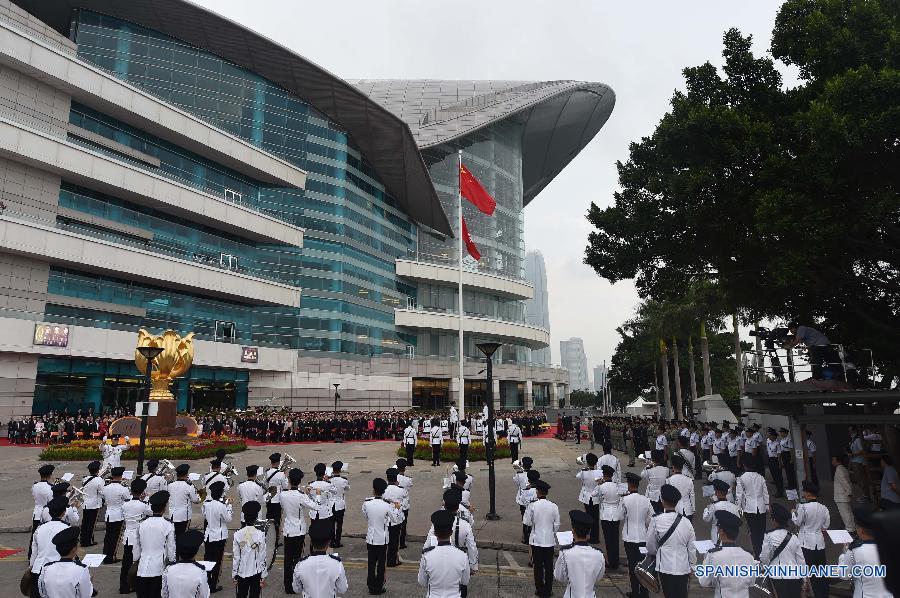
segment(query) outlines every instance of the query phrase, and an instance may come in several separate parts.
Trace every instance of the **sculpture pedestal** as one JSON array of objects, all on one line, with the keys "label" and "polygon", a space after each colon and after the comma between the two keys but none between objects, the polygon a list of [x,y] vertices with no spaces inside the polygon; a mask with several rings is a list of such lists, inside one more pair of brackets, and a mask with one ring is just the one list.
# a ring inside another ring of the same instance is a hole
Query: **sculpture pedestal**
[{"label": "sculpture pedestal", "polygon": [[155,402],[158,404],[158,412],[156,416],[147,418],[148,422],[148,426],[147,437],[170,437],[176,435],[177,400],[160,400]]}]

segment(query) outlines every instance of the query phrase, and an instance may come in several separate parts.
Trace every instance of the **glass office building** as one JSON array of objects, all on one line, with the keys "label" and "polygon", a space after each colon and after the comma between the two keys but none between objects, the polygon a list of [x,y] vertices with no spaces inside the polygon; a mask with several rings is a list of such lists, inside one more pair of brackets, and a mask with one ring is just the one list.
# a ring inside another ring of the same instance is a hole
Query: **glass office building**
[{"label": "glass office building", "polygon": [[[524,304],[534,294],[525,279],[524,208],[603,126],[614,105],[614,93],[605,85],[572,81],[344,81],[233,22],[181,0],[118,2],[110,0],[0,0],[0,88],[0,136],[19,139],[19,153],[1,159],[4,228],[0,240],[0,319],[12,329],[13,341],[0,351],[0,412],[19,414],[64,409],[101,410],[135,402],[137,383],[131,357],[138,328],[196,333],[196,367],[172,389],[182,409],[288,405],[311,410],[330,406],[334,383],[341,384],[342,408],[444,407],[465,389],[466,404],[480,404],[489,395],[509,409],[553,404],[565,397],[568,381],[565,370],[528,364],[531,351],[549,345],[549,330],[526,323]],[[457,308],[458,156],[498,202],[490,218],[465,202],[461,208],[482,259],[464,258],[464,315]],[[490,393],[478,378],[477,343],[487,339],[505,343],[495,360],[499,379]],[[43,323],[66,328],[66,346],[44,344],[34,332]],[[459,381],[457,331],[461,320],[465,331],[466,385]],[[257,361],[242,361],[243,347],[257,348]]]}]

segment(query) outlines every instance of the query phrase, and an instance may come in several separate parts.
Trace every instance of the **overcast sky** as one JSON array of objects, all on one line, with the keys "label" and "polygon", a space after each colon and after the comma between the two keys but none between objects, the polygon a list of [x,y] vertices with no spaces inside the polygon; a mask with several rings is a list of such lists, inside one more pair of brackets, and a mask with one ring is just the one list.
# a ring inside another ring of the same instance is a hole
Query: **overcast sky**
[{"label": "overcast sky", "polygon": [[590,201],[607,207],[617,186],[616,160],[626,160],[628,144],[653,131],[676,88],[683,88],[681,69],[708,61],[720,65],[722,33],[733,26],[754,37],[756,53],[766,53],[779,0],[670,2],[666,1],[612,2],[605,0],[457,0],[449,3],[424,0],[341,0],[337,2],[286,0],[199,0],[201,4],[279,42],[343,78],[408,78],[548,80],[567,79],[601,82],[613,87],[618,99],[610,120],[591,143],[525,210],[526,248],[543,252],[548,272],[553,361],[559,362],[559,341],[576,335],[584,338],[589,368],[611,357],[618,340],[615,328],[631,316],[638,299],[630,280],[611,285],[582,263],[590,226],[585,217]]}]

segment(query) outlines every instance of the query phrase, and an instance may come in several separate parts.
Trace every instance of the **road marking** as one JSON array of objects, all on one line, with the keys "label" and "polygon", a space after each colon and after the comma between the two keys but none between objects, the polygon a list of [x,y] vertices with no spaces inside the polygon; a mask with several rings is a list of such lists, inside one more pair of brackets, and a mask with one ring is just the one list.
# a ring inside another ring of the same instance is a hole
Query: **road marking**
[{"label": "road marking", "polygon": [[509,568],[515,571],[516,576],[524,578],[528,576],[525,573],[525,571],[529,570],[524,568],[519,565],[508,551],[500,551],[500,552],[509,565]]}]

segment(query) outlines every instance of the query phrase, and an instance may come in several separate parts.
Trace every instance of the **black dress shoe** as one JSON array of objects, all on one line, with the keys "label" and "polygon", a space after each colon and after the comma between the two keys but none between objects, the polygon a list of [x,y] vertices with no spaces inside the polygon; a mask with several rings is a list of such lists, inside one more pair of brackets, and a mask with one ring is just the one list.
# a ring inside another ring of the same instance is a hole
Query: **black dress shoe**
[{"label": "black dress shoe", "polygon": [[383,588],[379,590],[370,590],[369,593],[371,595],[379,595],[384,594],[387,592],[387,588]]},{"label": "black dress shoe", "polygon": [[399,546],[399,549],[406,549],[407,547],[407,545],[405,544]]},{"label": "black dress shoe", "polygon": [[213,589],[209,591],[212,593],[216,593],[219,592],[223,590],[223,588],[222,586],[218,586]]}]

